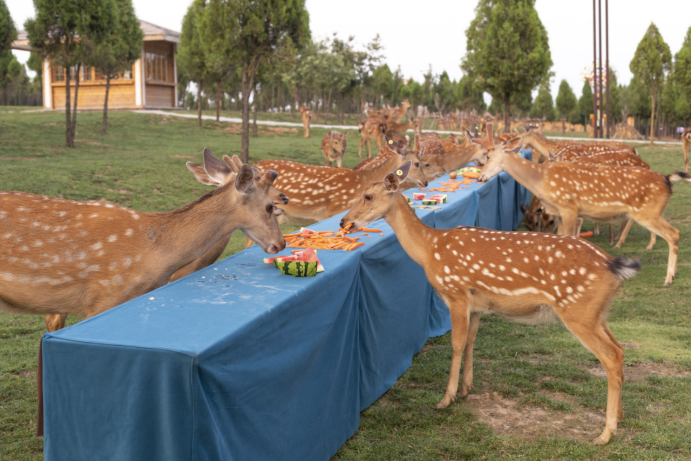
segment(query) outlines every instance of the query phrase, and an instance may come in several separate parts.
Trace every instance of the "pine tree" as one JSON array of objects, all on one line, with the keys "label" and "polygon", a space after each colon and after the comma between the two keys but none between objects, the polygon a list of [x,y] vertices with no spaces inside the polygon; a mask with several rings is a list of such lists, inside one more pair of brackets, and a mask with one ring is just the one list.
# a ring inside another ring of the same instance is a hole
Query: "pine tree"
[{"label": "pine tree", "polygon": [[687,115],[686,108],[690,106],[691,98],[691,28],[689,28],[681,48],[674,58],[674,79],[678,86],[680,93],[680,98],[685,102],[676,102],[680,109],[677,113],[685,114],[686,116],[677,116],[685,122],[691,116]]},{"label": "pine tree", "polygon": [[630,69],[634,76],[638,77],[643,85],[648,88],[651,99],[651,124],[650,145],[653,145],[655,130],[655,98],[661,89],[664,82],[665,74],[670,71],[672,60],[671,52],[668,45],[664,41],[659,31],[652,22],[638,46],[633,59],[630,64]]},{"label": "pine tree", "polygon": [[540,87],[538,94],[533,104],[531,111],[531,115],[536,118],[541,118],[545,120],[552,121],[554,118],[554,108],[549,79],[546,79]]},{"label": "pine tree", "polygon": [[183,19],[181,35],[177,58],[177,63],[180,70],[185,76],[186,80],[196,82],[197,88],[197,95],[196,102],[198,106],[198,126],[202,126],[202,89],[205,79],[210,73],[206,58],[205,51],[202,44],[199,33],[198,24],[199,18],[203,13],[205,6],[205,0],[194,0]]},{"label": "pine tree", "polygon": [[565,123],[566,119],[572,112],[576,108],[577,102],[575,95],[573,91],[566,80],[562,80],[559,88],[559,92],[556,99],[556,105],[562,120],[562,133],[565,133]]},{"label": "pine tree", "polygon": [[[111,31],[116,27],[118,20],[114,0],[34,0],[36,17],[25,22],[25,28],[28,33],[31,48],[37,52],[44,59],[49,59],[52,63],[65,68],[66,96],[66,147],[74,147],[74,136],[76,128],[76,119],[79,83],[79,73],[82,62],[86,55],[85,51],[87,42],[98,46],[110,36]],[[70,82],[73,78],[76,82],[74,100],[74,108],[71,119],[70,96]],[[76,73],[71,70],[76,65]]]},{"label": "pine tree", "polygon": [[547,77],[552,63],[547,34],[534,7],[535,0],[527,0],[519,2],[512,0],[480,0],[476,10],[476,15],[466,32],[467,40],[467,53],[463,60],[462,67],[478,84],[481,90],[490,93],[494,101],[502,101],[504,108],[505,132],[509,130],[510,125],[509,116],[512,96],[530,93],[534,89]]},{"label": "pine tree", "polygon": [[593,102],[594,96],[592,90],[588,81],[586,80],[582,89],[582,94],[578,102],[578,106],[581,120],[584,124],[584,127],[588,125],[593,109]]}]

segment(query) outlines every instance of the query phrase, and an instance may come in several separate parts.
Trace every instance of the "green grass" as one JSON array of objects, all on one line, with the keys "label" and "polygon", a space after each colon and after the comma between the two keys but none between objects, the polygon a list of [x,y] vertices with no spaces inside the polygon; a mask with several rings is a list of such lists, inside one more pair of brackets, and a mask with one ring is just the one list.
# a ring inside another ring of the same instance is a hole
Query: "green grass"
[{"label": "green grass", "polygon": [[[362,413],[359,431],[336,453],[335,460],[513,459],[691,459],[691,378],[673,376],[691,370],[691,303],[688,296],[691,285],[690,213],[691,184],[679,181],[665,216],[681,231],[678,277],[671,287],[663,288],[668,249],[661,238],[652,252],[644,249],[650,233],[635,225],[623,249],[612,251],[604,234],[592,240],[614,255],[636,255],[644,267],[637,277],[624,283],[612,306],[608,320],[616,337],[627,346],[625,362],[629,371],[656,367],[672,376],[648,376],[624,385],[625,420],[620,425],[621,431],[607,447],[596,447],[585,439],[574,440],[567,433],[547,431],[528,438],[495,430],[471,411],[472,401],[459,400],[440,412],[433,407],[445,391],[451,355],[449,335],[429,340],[424,351],[414,358],[413,365],[382,398]],[[200,130],[194,120],[112,111],[108,135],[100,136],[101,113],[80,113],[75,150],[64,147],[64,113],[11,113],[0,107],[0,189],[25,191],[78,200],[102,198],[143,211],[171,210],[200,196],[208,187],[196,182],[184,166],[185,161],[200,161],[204,145],[218,155],[239,153],[240,137],[226,124],[206,121]],[[475,394],[498,393],[526,413],[545,411],[544,420],[559,420],[570,414],[601,413],[606,403],[606,381],[587,372],[598,361],[561,325],[527,326],[492,317],[483,317],[475,348]],[[35,376],[37,345],[44,329],[42,317],[0,313],[0,460],[42,460],[42,439],[33,436],[36,404]],[[250,159],[285,158],[322,165],[319,143],[326,130],[312,129],[312,139],[303,140],[301,130],[274,132],[260,126],[260,137],[251,139]],[[667,174],[680,168],[683,161],[680,147],[636,147],[655,170]],[[357,164],[357,135],[351,135],[345,166]],[[243,237],[237,232],[223,256],[242,249]],[[599,422],[591,428],[596,433],[603,428]]]}]

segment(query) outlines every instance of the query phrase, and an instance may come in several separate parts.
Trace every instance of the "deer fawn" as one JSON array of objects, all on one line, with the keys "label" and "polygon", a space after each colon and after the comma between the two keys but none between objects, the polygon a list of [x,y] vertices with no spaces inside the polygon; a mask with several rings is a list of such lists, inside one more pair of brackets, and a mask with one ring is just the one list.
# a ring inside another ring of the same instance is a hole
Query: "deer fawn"
[{"label": "deer fawn", "polygon": [[684,155],[684,172],[688,172],[689,148],[691,145],[691,128],[687,128],[682,135],[682,144]]},{"label": "deer fawn", "polygon": [[557,228],[557,219],[553,216],[544,211],[544,208],[539,199],[535,196],[533,196],[529,207],[527,209],[524,203],[519,204],[521,211],[524,215],[524,224],[531,232],[551,233]]},{"label": "deer fawn", "polygon": [[414,165],[408,176],[409,187],[426,187],[428,183],[420,164],[419,153],[407,151],[403,155],[397,153],[391,156],[380,166],[371,170],[356,171],[351,169],[316,166],[281,160],[263,160],[254,165],[261,171],[275,170],[281,172],[280,178],[274,186],[290,196],[290,202],[282,208],[286,211],[279,219],[279,223],[309,224],[323,220],[347,210],[359,197],[361,193],[372,181],[380,180],[392,169],[397,168],[408,160]]},{"label": "deer fawn", "polygon": [[[206,169],[204,165],[188,162],[187,166],[201,183],[208,185],[214,185],[219,187],[234,181],[243,164],[237,156],[229,157],[223,155],[223,160],[227,165],[226,167],[214,161],[212,155],[209,159],[211,164],[225,172],[224,183],[218,182],[223,177],[219,175],[212,176]],[[212,248],[199,258],[174,273],[170,279],[170,283],[211,265],[219,258],[227,246],[232,233],[222,237]],[[45,319],[47,331],[52,332],[65,327],[67,314],[46,314]],[[273,187],[269,187],[268,194],[274,200],[274,204],[280,205],[288,203],[289,198]],[[253,169],[255,177],[255,185],[258,189],[263,187],[261,174],[258,170]]]},{"label": "deer fawn", "polygon": [[426,226],[416,215],[399,191],[400,183],[396,175],[390,172],[383,180],[369,185],[341,222],[341,228],[348,225],[365,226],[382,218],[391,226],[406,253],[424,269],[429,282],[449,308],[451,314],[453,355],[446,393],[436,408],[446,408],[457,396],[462,354],[465,358],[460,396],[466,397],[473,383],[473,348],[481,313],[496,314],[519,321],[533,323],[560,318],[568,329],[600,360],[608,376],[608,393],[605,430],[594,442],[599,446],[608,443],[623,415],[621,391],[624,378],[623,369],[624,351],[612,334],[606,322],[605,316],[610,303],[622,280],[634,276],[639,270],[640,262],[623,257],[613,258],[594,245],[575,237],[522,232],[501,232],[472,227],[461,227],[454,229],[438,229]]},{"label": "deer fawn", "polygon": [[362,137],[360,141],[358,156],[362,159],[362,148],[365,143],[367,143],[368,153],[368,158],[371,158],[371,143],[370,138],[374,138],[380,151],[382,147],[381,138],[386,131],[386,120],[379,118],[368,118],[358,124],[358,130]]},{"label": "deer fawn", "polygon": [[397,123],[400,123],[401,119],[407,114],[408,110],[411,106],[410,102],[405,98],[401,103],[401,107],[397,107],[391,110],[389,115],[389,119]]},{"label": "deer fawn", "polygon": [[346,140],[348,133],[348,131],[342,134],[338,131],[332,130],[325,135],[321,143],[321,150],[326,161],[327,166],[331,166],[331,162],[335,162],[340,169],[342,166],[342,162],[346,149],[347,144]]},{"label": "deer fawn", "polygon": [[[243,165],[233,183],[229,183],[174,211],[163,213],[144,213],[113,205],[94,201],[80,202],[57,199],[18,192],[0,192],[0,258],[3,262],[0,272],[0,308],[20,313],[73,315],[90,317],[166,284],[175,272],[208,252],[219,239],[239,228],[259,242],[266,253],[276,253],[286,246],[276,219],[281,213],[267,192],[277,176],[276,172],[266,172],[257,187],[254,173],[248,165]],[[221,182],[225,182],[226,168],[218,168],[221,163],[206,148],[204,154],[206,170]]]},{"label": "deer fawn", "polygon": [[304,105],[300,107],[301,118],[303,123],[304,133],[304,138],[310,138],[310,125],[312,117],[312,113],[308,106]]},{"label": "deer fawn", "polygon": [[[668,223],[662,216],[672,192],[671,182],[682,179],[691,180],[691,175],[679,172],[666,176],[642,168],[610,166],[565,162],[550,164],[537,164],[507,153],[499,146],[495,148],[491,141],[485,144],[488,151],[486,163],[479,180],[486,181],[504,170],[540,200],[547,212],[560,217],[558,233],[564,235],[575,235],[578,217],[597,222],[619,222],[631,218],[650,231],[664,238],[670,247],[665,285],[671,284],[676,274],[679,235],[679,231]],[[472,140],[478,144],[484,141]]]}]

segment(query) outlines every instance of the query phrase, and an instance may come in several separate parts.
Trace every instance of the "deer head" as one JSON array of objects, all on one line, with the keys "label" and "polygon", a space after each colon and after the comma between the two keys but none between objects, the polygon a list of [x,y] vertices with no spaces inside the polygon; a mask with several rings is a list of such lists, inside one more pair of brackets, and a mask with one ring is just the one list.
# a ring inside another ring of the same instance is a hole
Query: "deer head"
[{"label": "deer head", "polygon": [[332,150],[340,154],[344,154],[346,150],[347,145],[346,140],[348,134],[348,130],[342,134],[331,130],[330,135],[330,139]]},{"label": "deer head", "polygon": [[353,205],[340,222],[341,227],[351,223],[355,226],[360,227],[365,226],[387,215],[394,205],[396,197],[399,193],[400,186],[406,179],[411,169],[411,163],[407,162],[392,172],[386,175],[383,181],[378,181],[371,184],[364,192],[360,200]]},{"label": "deer head", "polygon": [[209,149],[205,147],[203,172],[196,163],[188,162],[187,166],[199,181],[206,184],[220,186],[219,190],[228,187],[234,187],[237,193],[231,197],[240,204],[232,218],[239,223],[239,228],[247,236],[259,244],[267,253],[274,254],[285,248],[285,242],[276,218],[284,212],[274,205],[274,198],[269,196],[269,190],[279,174],[272,170],[265,172],[255,184],[255,172],[249,165],[245,164],[239,167],[237,174],[231,170],[230,166],[213,155]]},{"label": "deer head", "polygon": [[393,152],[402,157],[402,162],[410,162],[411,166],[409,167],[404,179],[401,180],[401,184],[406,178],[417,187],[425,187],[429,184],[427,178],[436,173],[437,167],[422,159],[419,151],[409,151],[403,142],[397,142],[385,136],[385,143],[386,147]]},{"label": "deer head", "polygon": [[[504,162],[507,155],[515,155],[524,147],[520,145],[512,149],[508,149],[506,144],[502,143],[488,150],[488,151],[485,155],[485,164],[483,170],[483,172],[478,180],[484,183],[504,170]],[[482,141],[474,140],[471,142],[485,146],[491,144],[482,144]]]}]

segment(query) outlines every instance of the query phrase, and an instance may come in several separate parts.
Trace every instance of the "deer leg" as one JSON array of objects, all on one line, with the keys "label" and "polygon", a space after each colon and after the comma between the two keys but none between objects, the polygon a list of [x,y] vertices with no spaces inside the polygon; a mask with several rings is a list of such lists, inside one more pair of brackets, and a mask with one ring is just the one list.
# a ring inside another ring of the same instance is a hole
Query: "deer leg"
[{"label": "deer leg", "polygon": [[60,329],[65,328],[67,315],[65,314],[45,314],[45,320],[46,328],[48,332],[54,332]]},{"label": "deer leg", "polygon": [[634,222],[633,218],[628,218],[626,222],[623,224],[621,229],[620,229],[618,241],[614,248],[620,248],[622,247],[631,228]]},{"label": "deer leg", "polygon": [[572,235],[579,235],[581,232],[582,225],[584,221],[582,218],[577,218],[577,221],[575,233]]},{"label": "deer leg", "polygon": [[568,212],[564,213],[560,213],[562,224],[562,232],[559,233],[562,235],[578,235],[576,232],[578,223],[578,219],[575,213]]},{"label": "deer leg", "polygon": [[657,217],[647,221],[638,221],[642,226],[666,240],[669,246],[669,253],[667,273],[664,285],[666,286],[671,284],[677,273],[677,259],[678,253],[679,231],[668,223],[665,219],[658,215]]},{"label": "deer leg", "polygon": [[656,234],[651,232],[651,235],[649,243],[647,247],[646,246],[646,250],[652,250],[656,242]]},{"label": "deer leg", "polygon": [[363,138],[361,138],[359,148],[358,156],[361,160],[362,157],[361,155],[362,151],[362,148],[365,141],[365,137],[363,133]]},{"label": "deer leg", "polygon": [[570,322],[565,324],[584,345],[588,349],[597,356],[606,372],[608,381],[608,394],[606,412],[606,425],[602,433],[593,441],[597,445],[603,445],[609,442],[612,435],[616,433],[619,416],[624,414],[621,405],[622,398],[621,393],[624,376],[623,371],[624,350],[613,338],[603,317],[598,323],[586,322]]},{"label": "deer leg", "polygon": [[368,158],[371,158],[371,141],[369,137],[368,137],[367,141],[368,153]]},{"label": "deer leg", "polygon": [[255,244],[256,243],[249,238],[250,237],[245,236],[245,248],[249,248]]},{"label": "deer leg", "polygon": [[336,160],[338,168],[342,168],[342,164],[343,158],[342,155],[340,158],[339,156],[337,160]]},{"label": "deer leg", "polygon": [[473,377],[473,351],[474,343],[479,326],[480,317],[480,313],[475,312],[470,314],[470,318],[463,360],[463,376],[460,395],[463,398],[467,396],[469,391],[472,387]]},{"label": "deer leg", "polygon": [[558,219],[557,232],[558,235],[564,235],[563,232],[563,221],[560,216],[555,219]]},{"label": "deer leg", "polygon": [[599,223],[595,222],[594,224],[593,235],[595,236],[600,234],[599,227]]},{"label": "deer leg", "polygon": [[451,312],[452,332],[452,343],[453,353],[451,366],[446,393],[442,400],[437,404],[436,408],[441,409],[445,408],[456,399],[457,390],[458,390],[461,361],[468,333],[469,320],[467,309],[468,309],[467,302],[460,306],[458,301],[454,302],[447,302]]},{"label": "deer leg", "polygon": [[[616,344],[621,351],[624,352],[624,350],[620,343],[618,342],[609,328],[606,322],[603,321],[601,324],[605,332],[613,343]],[[617,417],[619,421],[624,420],[624,415],[623,406],[622,395],[620,392],[620,397],[618,413]],[[622,374],[621,379],[623,387],[623,382],[625,381],[625,377],[623,373]]]}]

